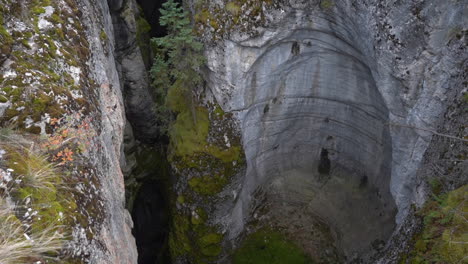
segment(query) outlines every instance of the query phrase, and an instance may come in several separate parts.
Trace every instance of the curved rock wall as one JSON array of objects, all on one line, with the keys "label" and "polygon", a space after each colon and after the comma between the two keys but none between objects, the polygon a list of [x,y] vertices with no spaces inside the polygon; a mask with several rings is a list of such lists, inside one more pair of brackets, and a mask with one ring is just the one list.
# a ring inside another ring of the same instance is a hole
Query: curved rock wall
[{"label": "curved rock wall", "polygon": [[[388,123],[388,111],[371,73],[366,58],[348,36],[354,35],[349,21],[338,21],[333,24],[328,20],[330,16],[315,12],[306,12],[296,9],[283,19],[274,35],[255,48],[250,41],[228,44],[226,64],[232,67],[228,77],[228,82],[235,87],[232,104],[232,111],[236,111],[242,121],[243,141],[249,168],[235,208],[234,219],[234,230],[242,228],[245,215],[251,205],[251,195],[261,186],[271,194],[270,201],[281,206],[304,208],[321,217],[340,234],[343,248],[349,253],[363,250],[355,241],[357,237],[366,247],[377,239],[382,240],[391,233],[394,204],[389,189],[392,152]],[[242,63],[244,67],[233,67],[237,63]],[[274,206],[271,210],[285,210]]]},{"label": "curved rock wall", "polygon": [[[415,184],[415,174],[432,135],[429,131],[447,106],[446,99],[459,96],[451,86],[460,74],[460,67],[466,56],[466,4],[459,2],[420,1],[409,3],[374,1],[355,3],[346,1],[277,1],[274,5],[264,4],[261,25],[256,24],[253,31],[232,30],[226,39],[207,50],[210,88],[225,110],[235,112],[241,122],[244,146],[248,163],[248,171],[236,190],[238,199],[228,218],[231,237],[236,237],[255,214],[251,209],[258,205],[258,191],[264,192],[273,211],[298,209],[307,210],[326,221],[332,228],[343,252],[348,257],[375,249],[381,249],[381,243],[390,236],[395,222],[399,223],[404,219],[411,202],[421,202],[424,196]],[[240,10],[249,10],[246,3]]]}]

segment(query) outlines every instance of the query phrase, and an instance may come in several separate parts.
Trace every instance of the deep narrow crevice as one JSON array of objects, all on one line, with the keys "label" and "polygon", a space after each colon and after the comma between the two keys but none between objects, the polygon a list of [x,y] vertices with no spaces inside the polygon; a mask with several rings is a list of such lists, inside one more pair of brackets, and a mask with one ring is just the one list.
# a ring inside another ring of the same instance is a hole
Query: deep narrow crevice
[{"label": "deep narrow crevice", "polygon": [[[159,25],[159,9],[166,0],[151,1],[137,0],[120,1],[108,0],[114,27],[115,40],[116,46],[115,53],[124,99],[126,116],[128,123],[126,128],[124,146],[125,162],[123,169],[125,175],[126,195],[126,205],[131,214],[134,224],[132,232],[135,238],[138,252],[138,264],[144,264],[171,263],[168,246],[168,239],[170,227],[169,191],[169,167],[166,155],[167,137],[159,136],[157,118],[154,111],[155,105],[150,85],[151,81],[148,72],[151,62],[150,38],[163,36],[167,33],[164,28]],[[148,33],[144,27],[144,19],[151,25],[151,29]]]},{"label": "deep narrow crevice", "polygon": [[157,180],[149,180],[142,183],[135,200],[133,209],[131,214],[134,222],[133,234],[136,240],[139,255],[138,260],[138,264],[170,263],[170,259],[167,248],[168,233],[169,211],[167,207],[168,202],[166,197],[164,188],[165,184]]}]

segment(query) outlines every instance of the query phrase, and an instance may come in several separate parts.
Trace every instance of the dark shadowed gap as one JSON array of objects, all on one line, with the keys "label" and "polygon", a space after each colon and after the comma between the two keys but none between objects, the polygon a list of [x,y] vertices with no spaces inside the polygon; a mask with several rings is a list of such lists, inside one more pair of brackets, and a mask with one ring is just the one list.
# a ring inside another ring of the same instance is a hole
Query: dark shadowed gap
[{"label": "dark shadowed gap", "polygon": [[168,252],[167,243],[170,217],[168,211],[167,204],[167,200],[164,194],[165,190],[163,189],[165,185],[157,180],[150,180],[143,183],[137,194],[132,212],[132,216],[134,223],[133,235],[135,236],[138,252],[138,264],[166,264],[171,263]]},{"label": "dark shadowed gap", "polygon": [[[146,19],[151,26],[150,36],[153,37],[162,37],[166,35],[166,31],[165,27],[161,26],[159,23],[159,18],[161,14],[160,14],[159,10],[162,6],[162,4],[167,1],[165,0],[137,0],[138,5],[139,4],[143,11]],[[177,2],[181,3],[181,1],[179,0],[174,1]]]}]

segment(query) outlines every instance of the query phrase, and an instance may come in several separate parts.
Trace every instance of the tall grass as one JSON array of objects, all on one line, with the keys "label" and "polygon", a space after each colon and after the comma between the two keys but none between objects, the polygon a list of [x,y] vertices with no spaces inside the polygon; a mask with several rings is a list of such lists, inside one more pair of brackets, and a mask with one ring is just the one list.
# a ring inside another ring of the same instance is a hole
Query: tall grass
[{"label": "tall grass", "polygon": [[[43,193],[56,192],[57,184],[60,184],[60,177],[57,169],[55,165],[47,160],[47,155],[34,148],[34,143],[25,139],[18,134],[3,133],[0,136],[0,148],[7,152],[0,161],[0,167],[4,169],[4,173],[7,168],[12,170],[13,180],[4,185],[7,189],[0,189],[0,264],[34,263],[40,260],[43,264],[46,259],[56,259],[66,240],[58,222],[54,221],[48,222],[40,226],[40,228],[31,228],[36,220],[33,218],[25,218],[23,213],[29,209],[21,205],[25,201],[15,201],[16,204],[10,201],[15,198],[8,195],[22,188],[32,189],[36,193]],[[28,208],[35,208],[34,199],[32,199],[30,204],[27,205]],[[0,177],[0,181],[5,180]]]},{"label": "tall grass", "polygon": [[5,264],[27,263],[29,261],[43,260],[49,258],[54,258],[62,247],[64,239],[63,235],[56,231],[56,226],[52,224],[37,232],[32,233],[28,233],[24,224],[15,216],[14,212],[6,203],[4,198],[0,196],[0,263]]}]

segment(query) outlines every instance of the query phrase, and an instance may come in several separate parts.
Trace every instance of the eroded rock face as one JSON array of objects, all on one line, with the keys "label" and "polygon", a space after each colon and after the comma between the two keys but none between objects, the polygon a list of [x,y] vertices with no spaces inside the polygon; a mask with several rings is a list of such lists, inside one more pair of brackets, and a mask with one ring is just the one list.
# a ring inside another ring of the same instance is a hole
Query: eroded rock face
[{"label": "eroded rock face", "polygon": [[[242,124],[244,145],[249,167],[236,207],[242,214],[235,214],[234,228],[242,228],[244,214],[251,205],[250,195],[260,186],[269,194],[268,202],[276,204],[270,210],[284,210],[289,207],[300,207],[323,218],[339,234],[342,246],[347,255],[364,250],[375,240],[384,240],[393,229],[394,203],[389,191],[391,155],[391,140],[388,127],[388,111],[372,76],[365,58],[354,43],[344,39],[350,32],[341,32],[318,14],[293,10],[282,23],[281,35],[272,38],[259,48],[245,48],[234,43],[228,43],[231,50],[229,59],[251,57],[252,64],[246,67],[246,73],[241,68],[231,68],[229,82],[237,88],[233,97],[239,101],[233,103],[233,111],[238,111]],[[308,17],[314,17],[315,27],[307,27]],[[296,29],[286,31],[299,23]],[[303,222],[303,227],[307,230],[307,224]],[[227,61],[232,66],[234,61]]]},{"label": "eroded rock face", "polygon": [[157,120],[154,110],[153,112],[154,104],[150,90],[150,82],[147,69],[137,39],[138,30],[137,17],[141,15],[137,5],[135,1],[108,1],[111,12],[115,32],[116,50],[116,59],[118,66],[126,109],[126,116],[132,125],[134,134],[136,138],[144,142],[153,142],[158,137],[157,124]]},{"label": "eroded rock face", "polygon": [[[61,180],[67,191],[67,197],[76,203],[76,208],[65,211],[61,207],[46,219],[60,219],[57,215],[64,214],[71,219],[64,228],[72,235],[65,248],[66,257],[77,263],[136,263],[137,257],[135,241],[131,233],[132,220],[124,205],[125,201],[123,176],[120,167],[121,152],[125,120],[124,108],[118,73],[114,57],[113,27],[107,3],[100,1],[64,1],[60,0],[44,1],[28,1],[2,0],[1,6],[9,8],[1,10],[2,15],[7,14],[2,22],[2,33],[6,35],[16,34],[12,42],[16,56],[8,55],[10,62],[0,64],[1,92],[7,101],[7,114],[1,116],[2,126],[18,120],[13,126],[31,133],[41,134],[45,140],[60,139],[51,143],[57,148],[41,147],[60,172]],[[15,83],[16,97],[6,93],[5,88]],[[69,155],[67,159],[57,159],[59,151],[64,149],[68,150]],[[58,138],[58,131],[67,131]],[[20,111],[16,110],[19,105],[23,105]],[[25,135],[35,138],[32,134]]]},{"label": "eroded rock face", "polygon": [[[380,1],[367,1],[356,3],[345,1],[285,1],[273,7],[264,7],[266,21],[251,34],[232,32],[229,38],[208,49],[208,59],[210,86],[215,96],[225,109],[236,113],[241,123],[244,146],[248,163],[248,171],[236,190],[239,197],[227,220],[231,238],[238,236],[252,217],[262,217],[251,209],[259,206],[259,196],[267,198],[260,203],[267,203],[271,212],[300,210],[308,212],[325,221],[335,233],[335,238],[342,253],[349,259],[380,249],[391,234],[395,224],[403,221],[412,202],[422,202],[424,195],[415,182],[416,171],[432,136],[431,129],[447,105],[446,100],[458,95],[451,85],[456,83],[454,76],[460,76],[460,67],[466,56],[465,50],[466,4],[431,1],[412,3],[384,3]],[[293,214],[281,217],[274,213],[263,213],[274,225],[294,218]],[[303,230],[308,230],[307,221],[296,220]]]}]

